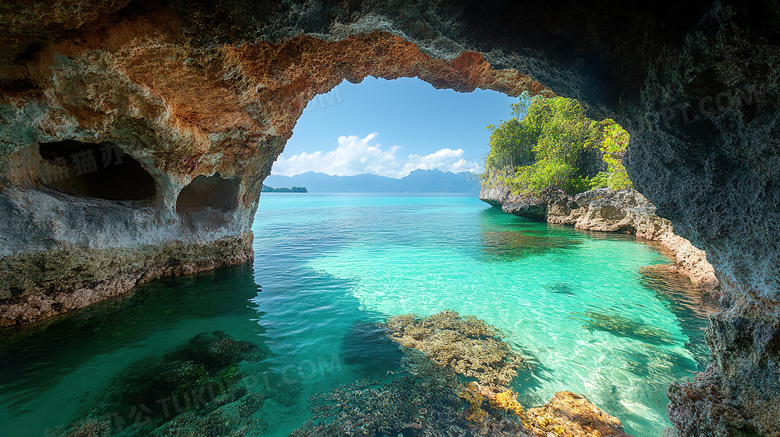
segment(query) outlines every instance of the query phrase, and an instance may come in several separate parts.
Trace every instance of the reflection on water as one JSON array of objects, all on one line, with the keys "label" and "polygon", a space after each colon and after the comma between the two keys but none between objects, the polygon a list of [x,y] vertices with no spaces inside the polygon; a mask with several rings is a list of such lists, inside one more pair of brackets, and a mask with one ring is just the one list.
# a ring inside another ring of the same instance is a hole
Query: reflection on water
[{"label": "reflection on water", "polygon": [[565,233],[559,234],[546,232],[535,224],[531,226],[518,224],[507,226],[496,223],[495,219],[506,214],[495,208],[483,210],[480,215],[482,219],[481,223],[480,242],[484,261],[502,261],[509,262],[525,257],[536,256],[555,251],[561,251],[581,243],[577,236]]}]

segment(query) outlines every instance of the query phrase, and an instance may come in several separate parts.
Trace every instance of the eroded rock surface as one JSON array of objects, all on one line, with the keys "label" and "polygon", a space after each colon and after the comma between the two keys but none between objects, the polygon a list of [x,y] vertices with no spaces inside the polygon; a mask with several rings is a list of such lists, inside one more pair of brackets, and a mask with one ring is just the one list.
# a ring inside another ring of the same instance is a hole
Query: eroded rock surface
[{"label": "eroded rock surface", "polygon": [[[29,281],[4,281],[0,295],[2,311],[19,304],[23,305],[1,324],[15,324],[67,310],[25,311],[24,299],[57,300],[56,294],[84,289],[96,299],[112,294],[99,292],[115,279],[120,293],[135,283],[119,253],[126,249],[137,254],[174,244],[182,247],[150,261],[146,268],[175,273],[250,259],[250,247],[219,248],[217,241],[247,240],[262,181],[308,100],[345,79],[357,81],[369,74],[386,78],[417,76],[437,86],[467,91],[480,86],[514,95],[522,91],[551,92],[586,101],[594,115],[611,116],[632,134],[625,164],[636,187],[658,207],[657,214],[674,222],[675,232],[706,252],[721,281],[725,311],[715,317],[708,335],[714,358],[709,370],[695,382],[671,391],[671,416],[681,436],[699,426],[700,435],[729,435],[729,424],[768,435],[780,432],[775,408],[780,402],[777,332],[780,322],[780,245],[774,225],[780,221],[780,123],[778,75],[780,6],[768,1],[563,2],[377,1],[185,2],[72,0],[63,2],[7,2],[0,6],[0,208],[0,273],[3,278],[22,278],[29,269]],[[137,200],[97,199],[84,193],[98,193],[74,166],[41,156],[41,145],[68,141],[120,148],[154,178],[155,195]],[[237,198],[233,212],[207,205],[199,212],[175,210],[180,192],[198,176],[218,176],[236,185]],[[57,267],[58,251],[84,250]],[[721,408],[731,413],[716,417]]]}]

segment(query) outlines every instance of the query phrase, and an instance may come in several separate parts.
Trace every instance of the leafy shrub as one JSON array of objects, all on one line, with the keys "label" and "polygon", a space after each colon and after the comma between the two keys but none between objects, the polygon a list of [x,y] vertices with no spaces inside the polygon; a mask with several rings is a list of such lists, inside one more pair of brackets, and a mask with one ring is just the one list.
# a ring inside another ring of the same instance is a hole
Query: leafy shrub
[{"label": "leafy shrub", "polygon": [[[607,187],[615,189],[630,187],[631,183],[622,164],[623,155],[628,144],[628,133],[612,120],[597,122],[586,117],[583,106],[576,100],[560,97],[545,99],[530,97],[524,93],[519,103],[512,105],[513,117],[496,127],[491,124],[491,150],[486,160],[486,171],[482,177],[485,182],[493,181],[507,185],[516,193],[539,196],[547,187],[562,189],[571,195],[597,187]],[[601,155],[603,159],[588,159],[595,154]]]},{"label": "leafy shrub", "polygon": [[592,188],[608,188],[616,190],[633,187],[625,168],[622,163],[624,155],[630,139],[628,132],[612,120],[608,119],[601,122],[605,127],[603,131],[603,140],[599,146],[603,154],[603,161],[608,165],[608,170],[600,173],[592,179]]}]

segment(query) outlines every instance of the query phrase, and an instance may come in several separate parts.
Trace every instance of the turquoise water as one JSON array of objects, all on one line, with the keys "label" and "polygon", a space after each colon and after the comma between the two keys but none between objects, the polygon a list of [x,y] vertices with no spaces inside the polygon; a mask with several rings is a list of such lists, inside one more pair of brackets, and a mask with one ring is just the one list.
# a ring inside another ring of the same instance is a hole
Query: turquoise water
[{"label": "turquoise water", "polygon": [[[309,396],[363,378],[380,376],[397,366],[397,355],[375,341],[377,332],[372,323],[403,313],[433,314],[448,309],[476,316],[504,331],[507,340],[529,363],[512,385],[526,406],[543,405],[556,391],[567,390],[584,394],[607,412],[621,419],[629,432],[637,436],[660,436],[666,426],[667,384],[690,377],[706,360],[703,333],[707,311],[683,284],[659,281],[640,274],[642,266],[670,262],[655,249],[625,236],[583,233],[572,229],[528,221],[502,213],[473,198],[273,194],[264,194],[255,221],[255,265],[224,269],[192,277],[168,279],[148,284],[129,295],[47,323],[6,334],[0,344],[0,436],[41,436],[79,416],[129,363],[162,355],[201,332],[221,330],[232,337],[260,344],[268,357],[254,364],[242,364],[242,370],[255,378],[250,390],[273,392],[257,416],[268,424],[264,435],[284,436],[309,419]],[[128,424],[123,435],[134,434]]]}]

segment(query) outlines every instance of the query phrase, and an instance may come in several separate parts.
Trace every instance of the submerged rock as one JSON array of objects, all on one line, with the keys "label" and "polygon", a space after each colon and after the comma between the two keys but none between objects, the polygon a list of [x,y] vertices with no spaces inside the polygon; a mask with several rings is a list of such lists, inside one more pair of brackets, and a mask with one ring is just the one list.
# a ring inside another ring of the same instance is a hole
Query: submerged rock
[{"label": "submerged rock", "polygon": [[545,436],[551,435],[573,437],[628,437],[620,421],[606,413],[584,397],[567,391],[557,392],[548,403],[541,407],[528,410],[527,415],[529,428],[533,431],[532,435]]},{"label": "submerged rock", "polygon": [[[439,365],[418,351],[406,348],[402,371],[386,380],[365,380],[335,389],[327,393],[311,397],[313,420],[291,434],[295,437],[312,436],[419,436],[442,437],[472,432],[473,425],[466,419],[464,412],[468,407],[468,403],[458,395],[463,391],[462,385],[453,369]],[[522,425],[515,422],[512,434],[493,434],[498,435],[521,435]]]},{"label": "submerged rock", "polygon": [[389,338],[387,329],[374,323],[368,322],[358,322],[351,325],[349,330],[342,340],[340,356],[343,362],[352,367],[353,371],[364,376],[371,376],[388,371],[398,370],[398,366],[403,354],[402,347],[396,342]]},{"label": "submerged rock", "polygon": [[267,419],[253,416],[264,404],[264,396],[254,393],[248,393],[239,397],[232,397],[224,396],[224,399],[217,399],[201,411],[192,411],[179,415],[172,420],[164,424],[149,434],[150,437],[188,437],[192,436],[205,437],[237,437],[262,435],[268,426]]},{"label": "submerged rock", "polygon": [[484,258],[490,261],[512,261],[520,258],[564,250],[582,243],[578,240],[569,238],[544,235],[536,235],[532,232],[511,230],[496,231],[484,230],[481,233],[481,246]]},{"label": "submerged rock", "polygon": [[509,385],[523,361],[519,355],[512,351],[508,344],[500,340],[500,332],[482,321],[472,316],[461,317],[456,311],[445,311],[428,317],[421,317],[411,314],[393,317],[387,319],[387,327],[390,331],[390,336],[401,345],[419,350],[438,364],[449,367],[458,373],[465,376],[475,378],[481,383],[495,390]]},{"label": "submerged rock", "polygon": [[386,380],[365,380],[310,397],[313,418],[290,435],[294,437],[369,436],[394,437],[402,436],[429,437],[471,436],[476,437],[516,437],[520,436],[539,437],[560,436],[585,437],[597,436],[608,437],[627,437],[619,420],[605,413],[583,397],[569,392],[558,392],[547,405],[526,412],[517,401],[517,396],[511,389],[496,393],[474,382],[464,383],[451,367],[440,365],[415,349],[404,348],[405,356],[402,360],[402,370],[393,374]]},{"label": "submerged rock", "polygon": [[651,344],[675,344],[674,340],[668,332],[643,323],[632,320],[626,317],[615,314],[605,314],[594,311],[589,311],[585,313],[586,318],[584,328],[603,331],[618,336],[631,338]]},{"label": "submerged rock", "polygon": [[544,289],[552,293],[558,294],[569,295],[575,295],[574,289],[575,289],[572,285],[562,282],[554,282],[556,283],[545,285]]},{"label": "submerged rock", "polygon": [[238,368],[238,363],[245,361],[258,361],[265,356],[258,346],[248,341],[234,340],[221,331],[197,335],[181,346],[161,357],[144,358],[132,364],[115,376],[94,404],[82,412],[83,419],[60,436],[66,437],[110,435],[123,432],[135,435],[183,436],[187,435],[242,436],[241,429],[258,428],[261,424],[257,421],[243,421],[263,405],[263,396],[248,392],[239,382],[244,375]]}]

